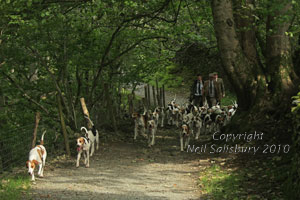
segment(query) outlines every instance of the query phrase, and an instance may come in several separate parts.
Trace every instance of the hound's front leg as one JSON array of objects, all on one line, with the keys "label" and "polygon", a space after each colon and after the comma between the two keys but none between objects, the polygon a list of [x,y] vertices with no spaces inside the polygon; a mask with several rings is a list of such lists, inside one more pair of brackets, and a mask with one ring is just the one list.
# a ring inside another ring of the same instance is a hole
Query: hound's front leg
[{"label": "hound's front leg", "polygon": [[99,148],[99,133],[97,133],[96,138],[96,144],[97,142],[96,150],[100,149]]},{"label": "hound's front leg", "polygon": [[35,181],[34,171],[32,174],[32,179],[30,180],[34,181]]},{"label": "hound's front leg", "polygon": [[168,114],[167,117],[168,121],[168,125],[172,125],[172,114]]},{"label": "hound's front leg", "polygon": [[195,139],[197,140],[199,137],[201,129],[201,125],[200,127],[197,127],[197,131]]},{"label": "hound's front leg", "polygon": [[190,135],[188,135],[185,141],[185,147],[184,148],[186,149],[188,147],[190,139]]},{"label": "hound's front leg", "polygon": [[38,176],[40,176],[42,168],[42,164],[43,163],[39,164]]},{"label": "hound's front leg", "polygon": [[79,152],[78,153],[77,158],[76,167],[79,167],[79,163],[81,156],[82,150]]},{"label": "hound's front leg", "polygon": [[161,127],[164,127],[164,122],[165,116],[164,112],[161,116]]},{"label": "hound's front leg", "polygon": [[89,153],[89,151],[85,152],[83,152],[84,162],[85,166],[87,163],[87,156]]},{"label": "hound's front leg", "polygon": [[93,141],[91,145],[91,151],[90,156],[93,156],[95,149],[95,141]]},{"label": "hound's front leg", "polygon": [[44,177],[44,175],[43,174],[45,165],[43,163],[42,165],[40,177]]},{"label": "hound's front leg", "polygon": [[154,145],[155,143],[155,135],[156,129],[155,127],[152,131],[152,140],[151,145]]},{"label": "hound's front leg", "polygon": [[176,126],[178,129],[179,125],[179,116],[180,115],[176,114],[175,119]]},{"label": "hound's front leg", "polygon": [[180,141],[181,151],[184,151],[183,146],[183,135],[181,133],[180,137]]},{"label": "hound's front leg", "polygon": [[134,131],[134,139],[135,141],[138,134],[138,125],[136,123]]},{"label": "hound's front leg", "polygon": [[151,130],[147,130],[148,143],[148,147],[152,146],[151,145],[150,139],[151,140],[150,138]]},{"label": "hound's front leg", "polygon": [[90,167],[89,166],[89,153],[87,151],[86,156],[87,161],[86,164],[86,168]]},{"label": "hound's front leg", "polygon": [[147,137],[146,132],[145,134],[146,130],[145,126],[143,126],[142,129],[142,135],[145,137]]}]

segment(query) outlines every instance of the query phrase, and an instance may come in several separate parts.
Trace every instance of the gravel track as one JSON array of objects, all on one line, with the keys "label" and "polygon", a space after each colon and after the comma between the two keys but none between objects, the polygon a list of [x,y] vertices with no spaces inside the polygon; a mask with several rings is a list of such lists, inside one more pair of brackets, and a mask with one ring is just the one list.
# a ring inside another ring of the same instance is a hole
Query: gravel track
[{"label": "gravel track", "polygon": [[194,200],[199,199],[200,194],[196,181],[199,170],[200,155],[185,152],[181,153],[179,149],[177,134],[176,129],[173,128],[159,131],[155,146],[151,148],[146,147],[146,139],[140,136],[136,143],[124,142],[114,142],[103,145],[90,160],[90,168],[85,168],[82,162],[79,168],[75,168],[75,157],[72,159],[60,159],[53,163],[47,165],[45,171],[45,178],[37,178],[36,184],[32,186],[31,199],[120,199],[129,200],[133,199],[148,200],[160,199],[185,200]]},{"label": "gravel track", "polygon": [[[177,128],[173,127],[168,127],[163,129],[159,127],[156,139],[156,143],[154,147],[148,149],[146,138],[139,136],[137,142],[132,143],[133,132],[128,131],[127,139],[120,140],[116,142],[102,143],[99,150],[90,159],[90,168],[85,168],[82,161],[79,168],[75,168],[76,155],[71,159],[60,158],[52,163],[46,163],[45,174],[45,178],[37,178],[36,184],[33,184],[29,199],[55,199],[59,200],[64,199],[111,199],[130,200],[134,199],[145,200],[196,200],[200,199],[200,191],[197,183],[201,160],[201,167],[205,166],[205,159],[201,159],[201,155],[184,152],[180,152],[179,143],[179,133]],[[186,100],[187,94],[176,94],[176,103],[183,104]],[[175,93],[166,92],[166,103],[175,97]],[[143,97],[143,85],[137,89],[136,94]]]}]

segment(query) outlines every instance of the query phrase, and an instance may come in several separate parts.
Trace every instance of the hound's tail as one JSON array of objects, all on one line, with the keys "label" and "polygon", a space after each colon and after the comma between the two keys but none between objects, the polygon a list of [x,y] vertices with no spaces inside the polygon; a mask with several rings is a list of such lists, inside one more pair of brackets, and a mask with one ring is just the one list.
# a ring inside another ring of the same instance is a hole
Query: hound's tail
[{"label": "hound's tail", "polygon": [[40,145],[43,145],[44,143],[44,136],[46,132],[46,130],[45,130],[42,135],[40,143]]},{"label": "hound's tail", "polygon": [[94,126],[94,125],[90,118],[86,116],[83,116],[87,119],[88,119],[92,126]]},{"label": "hound's tail", "polygon": [[85,127],[81,127],[81,131],[84,130],[85,130],[86,133],[88,133],[87,129]]}]

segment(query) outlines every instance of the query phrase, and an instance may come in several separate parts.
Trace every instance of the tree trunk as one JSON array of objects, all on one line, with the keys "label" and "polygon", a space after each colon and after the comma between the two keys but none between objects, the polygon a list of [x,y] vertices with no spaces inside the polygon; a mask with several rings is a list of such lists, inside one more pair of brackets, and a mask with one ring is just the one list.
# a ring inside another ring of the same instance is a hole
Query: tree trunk
[{"label": "tree trunk", "polygon": [[[271,62],[271,58],[267,64],[267,70],[270,66],[270,71],[264,72],[264,71],[257,55],[257,52],[255,44],[255,32],[247,29],[252,22],[251,16],[242,20],[236,16],[234,19],[232,1],[228,0],[213,0],[211,5],[213,14],[214,26],[221,58],[225,72],[237,95],[239,107],[243,111],[253,110],[254,108],[259,110],[268,109],[273,106],[273,103],[280,99],[278,95],[274,97],[275,88],[285,94],[287,90],[291,90],[287,86],[291,86],[292,81],[288,74],[293,74],[295,81],[297,78],[293,73],[292,64],[289,60],[290,55],[288,39],[284,31],[288,25],[283,24],[279,26],[280,31],[276,31],[276,37],[272,37],[271,41],[267,42],[267,48],[270,52],[266,51],[273,56],[268,56],[274,59],[274,56],[278,56],[277,64]],[[269,75],[272,79],[268,88],[267,78]],[[249,4],[253,2],[250,0],[246,0],[245,3]],[[241,31],[238,35],[237,30],[242,30],[244,27],[246,31]],[[252,14],[247,12],[243,15],[250,15]],[[288,58],[288,61],[283,59],[283,57]]]},{"label": "tree trunk", "polygon": [[116,119],[114,113],[114,107],[113,98],[111,98],[109,91],[109,86],[106,82],[104,85],[104,89],[107,102],[107,106],[109,114],[109,118],[112,124],[112,128],[113,128],[116,133],[117,131],[117,124]]},{"label": "tree trunk", "polygon": [[66,151],[68,157],[72,156],[71,155],[69,143],[69,139],[67,134],[66,127],[63,115],[62,107],[61,98],[59,94],[57,94],[57,98],[58,106],[59,115],[61,123],[62,130],[64,138]]},{"label": "tree trunk", "polygon": [[[270,7],[272,8],[276,5],[275,11],[268,16],[267,23],[267,29],[266,44],[267,48],[266,55],[267,68],[270,79],[269,88],[272,93],[277,96],[283,98],[291,96],[293,92],[297,89],[294,84],[298,82],[298,78],[294,70],[292,59],[291,46],[289,36],[286,34],[289,30],[291,24],[291,20],[293,16],[292,5],[291,1],[276,0],[272,0]],[[278,100],[281,102],[283,100]]]},{"label": "tree trunk", "polygon": [[37,112],[35,118],[35,127],[33,133],[33,138],[31,148],[34,148],[36,144],[36,140],[38,127],[40,119],[40,114],[41,113]]}]

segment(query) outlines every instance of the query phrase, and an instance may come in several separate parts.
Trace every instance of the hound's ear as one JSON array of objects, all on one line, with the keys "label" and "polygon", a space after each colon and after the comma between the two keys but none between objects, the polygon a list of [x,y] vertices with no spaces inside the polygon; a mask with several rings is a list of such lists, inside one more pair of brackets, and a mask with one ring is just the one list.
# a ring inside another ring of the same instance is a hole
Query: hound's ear
[{"label": "hound's ear", "polygon": [[29,161],[26,162],[26,166],[28,169],[29,163]]},{"label": "hound's ear", "polygon": [[37,160],[32,160],[32,161],[35,165],[39,165],[38,164]]}]

